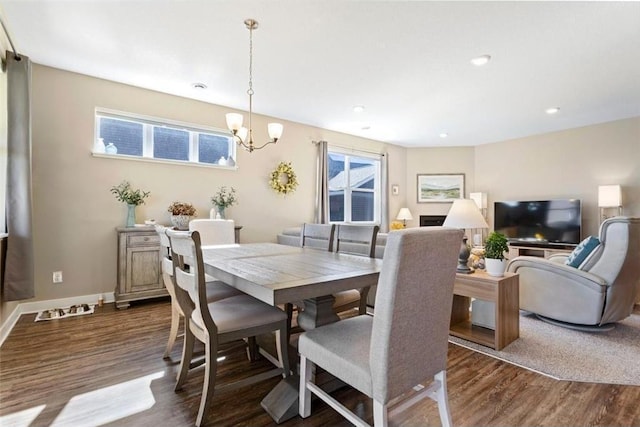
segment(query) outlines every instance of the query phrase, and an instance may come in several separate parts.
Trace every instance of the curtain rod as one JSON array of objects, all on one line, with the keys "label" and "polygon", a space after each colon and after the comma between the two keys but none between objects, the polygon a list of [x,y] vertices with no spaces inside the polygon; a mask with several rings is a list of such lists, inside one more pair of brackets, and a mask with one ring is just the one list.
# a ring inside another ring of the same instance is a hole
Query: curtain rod
[{"label": "curtain rod", "polygon": [[338,145],[321,140],[319,141],[310,141],[315,145],[317,145],[322,142],[326,142],[333,147],[340,148],[346,150],[350,150],[353,152],[358,152],[383,156],[386,156],[387,153],[381,153],[379,152],[362,149],[357,148]]},{"label": "curtain rod", "polygon": [[8,30],[5,24],[4,20],[0,15],[0,23],[10,45],[13,51],[14,57],[17,61],[21,59],[19,54],[16,49],[11,38]]}]

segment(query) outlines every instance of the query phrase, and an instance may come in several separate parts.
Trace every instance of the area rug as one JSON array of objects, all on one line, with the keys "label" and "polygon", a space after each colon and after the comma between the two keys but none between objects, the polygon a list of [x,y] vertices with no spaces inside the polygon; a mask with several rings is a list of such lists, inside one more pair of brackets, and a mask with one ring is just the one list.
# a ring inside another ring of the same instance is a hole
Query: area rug
[{"label": "area rug", "polygon": [[520,337],[500,351],[451,336],[448,341],[456,344],[557,379],[586,382],[632,385],[640,386],[640,314],[634,314],[617,324],[613,330],[606,332],[583,332],[552,325],[541,320],[530,314],[520,314]]},{"label": "area rug", "polygon": [[55,308],[42,311],[37,313],[35,318],[35,322],[49,320],[53,320],[89,314],[95,313],[94,312],[95,305],[83,304],[78,305],[74,305],[70,307],[66,308]]}]

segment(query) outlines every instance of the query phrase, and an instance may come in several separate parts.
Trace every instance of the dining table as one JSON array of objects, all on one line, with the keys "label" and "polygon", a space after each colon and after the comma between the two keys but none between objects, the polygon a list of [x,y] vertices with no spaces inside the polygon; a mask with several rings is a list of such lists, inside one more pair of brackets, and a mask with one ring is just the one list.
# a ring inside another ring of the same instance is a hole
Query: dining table
[{"label": "dining table", "polygon": [[[305,310],[298,314],[298,325],[306,331],[340,320],[338,316],[333,310],[334,294],[344,290],[364,288],[377,284],[378,278],[382,265],[382,260],[374,258],[271,243],[248,243],[242,244],[202,246],[205,273],[232,286],[249,295],[271,305],[277,305],[304,301]],[[280,381],[268,395],[262,400],[261,405],[278,424],[297,415],[298,411],[298,375],[293,375]]]}]

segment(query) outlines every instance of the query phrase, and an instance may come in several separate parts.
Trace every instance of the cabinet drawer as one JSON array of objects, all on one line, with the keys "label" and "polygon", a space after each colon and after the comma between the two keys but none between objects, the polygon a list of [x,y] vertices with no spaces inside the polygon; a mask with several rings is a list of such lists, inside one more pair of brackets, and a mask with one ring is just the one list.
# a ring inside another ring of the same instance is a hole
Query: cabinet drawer
[{"label": "cabinet drawer", "polygon": [[155,234],[139,235],[127,235],[127,247],[144,246],[160,246],[160,240],[158,235],[154,233]]}]

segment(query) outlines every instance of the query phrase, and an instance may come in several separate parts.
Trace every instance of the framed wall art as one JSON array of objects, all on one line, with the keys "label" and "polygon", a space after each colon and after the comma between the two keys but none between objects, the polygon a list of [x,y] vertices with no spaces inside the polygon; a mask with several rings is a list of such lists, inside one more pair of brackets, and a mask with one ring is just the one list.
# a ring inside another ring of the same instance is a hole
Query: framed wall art
[{"label": "framed wall art", "polygon": [[456,199],[464,198],[464,181],[465,175],[462,173],[458,174],[417,174],[417,203],[436,203],[451,202]]}]

